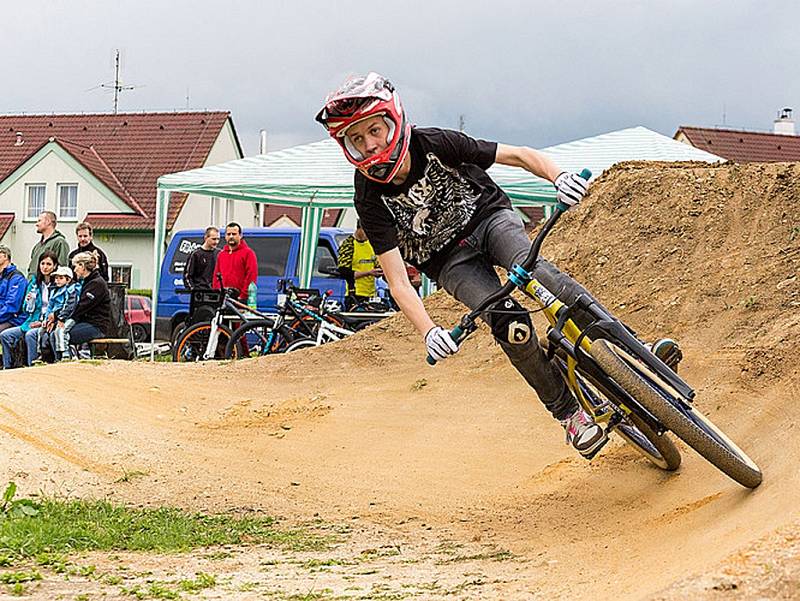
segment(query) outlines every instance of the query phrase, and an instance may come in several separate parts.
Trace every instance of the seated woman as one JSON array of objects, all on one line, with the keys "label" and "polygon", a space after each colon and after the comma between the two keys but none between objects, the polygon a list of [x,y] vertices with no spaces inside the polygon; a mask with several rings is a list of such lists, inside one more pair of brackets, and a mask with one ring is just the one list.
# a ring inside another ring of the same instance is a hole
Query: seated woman
[{"label": "seated woman", "polygon": [[75,276],[81,283],[80,294],[77,305],[72,313],[71,317],[75,322],[70,331],[70,344],[77,346],[96,338],[103,338],[110,326],[110,296],[108,286],[97,267],[98,263],[97,256],[90,252],[82,252],[75,255],[72,260]]},{"label": "seated woman", "polygon": [[46,251],[41,254],[38,262],[37,273],[30,278],[23,303],[23,310],[29,315],[20,326],[9,328],[0,333],[0,344],[3,350],[3,366],[7,369],[13,367],[12,356],[13,350],[19,341],[24,337],[27,349],[26,356],[26,365],[30,366],[38,355],[38,347],[37,342],[39,329],[42,324],[42,317],[46,314],[52,289],[52,275],[58,265],[58,257],[51,251]]}]

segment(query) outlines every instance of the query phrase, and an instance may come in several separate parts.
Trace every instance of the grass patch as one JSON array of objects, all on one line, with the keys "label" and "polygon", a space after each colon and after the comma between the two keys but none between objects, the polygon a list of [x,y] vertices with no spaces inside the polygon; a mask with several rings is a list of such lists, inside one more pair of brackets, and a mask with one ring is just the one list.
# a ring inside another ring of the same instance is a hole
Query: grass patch
[{"label": "grass patch", "polygon": [[475,561],[492,561],[501,562],[515,559],[516,556],[507,550],[500,549],[492,551],[478,554],[468,555],[459,555],[446,559],[440,560],[436,562],[439,565],[453,563]]},{"label": "grass patch", "polygon": [[123,469],[123,476],[116,480],[115,483],[127,483],[132,481],[133,479],[148,476],[149,472],[137,470],[128,471]]},{"label": "grass patch", "polygon": [[176,508],[139,509],[113,505],[105,501],[46,499],[26,506],[37,510],[33,516],[22,512],[0,514],[0,565],[13,565],[17,560],[35,558],[40,565],[64,564],[60,554],[87,551],[146,551],[164,553],[189,551],[196,548],[222,545],[263,544],[290,550],[326,550],[332,537],[323,537],[301,530],[283,530],[276,528],[274,518],[227,515],[208,515],[186,512]]}]

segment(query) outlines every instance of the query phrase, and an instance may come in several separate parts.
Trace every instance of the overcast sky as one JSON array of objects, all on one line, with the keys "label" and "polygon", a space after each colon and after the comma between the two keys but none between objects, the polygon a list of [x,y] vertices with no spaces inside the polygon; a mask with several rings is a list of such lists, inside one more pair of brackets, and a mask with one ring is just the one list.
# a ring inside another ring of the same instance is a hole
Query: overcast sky
[{"label": "overcast sky", "polygon": [[326,93],[349,74],[377,70],[396,83],[412,123],[456,128],[463,114],[467,133],[479,137],[538,148],[639,124],[671,136],[679,125],[716,125],[769,131],[780,107],[794,107],[800,116],[800,43],[796,1],[669,1],[409,0],[377,2],[343,0],[109,1],[0,0],[6,24],[0,42],[0,113],[107,112],[113,109],[113,93],[95,86],[113,81],[114,49],[122,52],[122,82],[137,88],[120,93],[120,111],[185,110],[190,109],[230,110],[246,154],[257,153],[259,129],[267,129],[270,151],[324,138],[324,131],[312,120]]}]

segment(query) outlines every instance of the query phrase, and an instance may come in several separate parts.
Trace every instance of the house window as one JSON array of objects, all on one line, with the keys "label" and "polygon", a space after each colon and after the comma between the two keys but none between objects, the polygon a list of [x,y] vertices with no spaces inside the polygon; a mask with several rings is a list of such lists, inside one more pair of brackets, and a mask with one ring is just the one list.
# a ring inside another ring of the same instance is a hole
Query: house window
[{"label": "house window", "polygon": [[37,219],[40,213],[45,210],[45,200],[46,184],[26,184],[26,191],[27,202],[26,219]]},{"label": "house window", "polygon": [[110,267],[111,276],[110,281],[112,283],[123,283],[127,289],[131,287],[131,282],[132,264],[111,264]]},{"label": "house window", "polygon": [[65,220],[77,220],[77,184],[58,184],[57,188],[58,190],[58,218]]}]

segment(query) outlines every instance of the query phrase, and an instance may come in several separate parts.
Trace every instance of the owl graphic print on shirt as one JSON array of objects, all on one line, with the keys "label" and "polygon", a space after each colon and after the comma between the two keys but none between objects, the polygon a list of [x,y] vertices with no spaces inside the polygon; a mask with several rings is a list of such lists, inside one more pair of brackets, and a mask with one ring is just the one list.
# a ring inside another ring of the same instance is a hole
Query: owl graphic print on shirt
[{"label": "owl graphic print on shirt", "polygon": [[457,170],[442,163],[440,159],[432,153],[427,153],[427,164],[421,178],[409,188],[408,192],[395,195],[382,194],[381,199],[394,218],[398,237],[398,246],[404,256],[418,264],[426,263],[433,254],[448,245],[469,222],[475,212],[479,195]]}]

